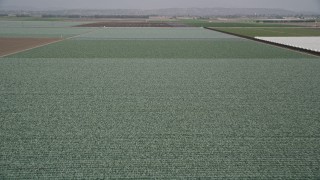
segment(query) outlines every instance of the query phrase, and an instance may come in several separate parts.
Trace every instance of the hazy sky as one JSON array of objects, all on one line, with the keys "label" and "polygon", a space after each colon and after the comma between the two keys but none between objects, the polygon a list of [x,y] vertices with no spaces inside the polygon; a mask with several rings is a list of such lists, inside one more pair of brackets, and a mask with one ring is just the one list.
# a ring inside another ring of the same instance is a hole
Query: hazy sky
[{"label": "hazy sky", "polygon": [[299,11],[309,11],[320,12],[320,0],[0,0],[0,6],[4,7],[13,6],[25,6],[29,7],[49,9],[50,8],[60,8],[75,9],[79,8],[94,9],[146,9],[169,8],[175,8],[206,7],[215,7],[238,8],[278,8]]}]

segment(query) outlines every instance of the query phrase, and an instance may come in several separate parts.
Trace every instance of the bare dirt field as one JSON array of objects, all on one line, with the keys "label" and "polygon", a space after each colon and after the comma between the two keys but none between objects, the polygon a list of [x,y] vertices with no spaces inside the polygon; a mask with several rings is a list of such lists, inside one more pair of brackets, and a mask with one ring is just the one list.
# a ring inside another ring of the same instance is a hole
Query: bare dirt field
[{"label": "bare dirt field", "polygon": [[119,21],[117,22],[113,21],[109,21],[107,22],[100,22],[84,24],[76,26],[77,27],[185,27],[186,25],[176,22],[157,22],[139,21]]},{"label": "bare dirt field", "polygon": [[23,50],[35,47],[53,42],[54,42],[62,39],[59,38],[0,38],[0,56],[4,56],[15,52],[23,51]]}]

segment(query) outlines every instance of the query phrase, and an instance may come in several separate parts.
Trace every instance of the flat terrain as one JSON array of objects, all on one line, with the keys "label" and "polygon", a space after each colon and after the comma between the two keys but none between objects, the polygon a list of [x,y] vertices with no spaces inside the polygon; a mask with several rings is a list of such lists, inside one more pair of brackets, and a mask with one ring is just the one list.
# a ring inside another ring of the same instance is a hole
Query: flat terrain
[{"label": "flat terrain", "polygon": [[151,28],[153,27],[147,28],[103,28],[97,29],[91,33],[84,34],[74,39],[81,40],[177,40],[207,40],[224,39],[228,38],[229,39],[235,39],[235,37],[222,33],[212,31],[201,28],[186,28],[188,27],[180,28],[165,28],[167,27],[159,28]]},{"label": "flat terrain", "polygon": [[218,22],[206,20],[179,20],[183,23],[193,27],[295,27],[295,25],[286,24],[274,23],[265,23],[247,22]]},{"label": "flat terrain", "polygon": [[265,37],[294,37],[299,36],[297,37],[304,36],[320,36],[320,28],[277,28],[271,27],[273,28],[212,28],[222,31],[230,33],[237,34],[250,37],[262,36]]},{"label": "flat terrain", "polygon": [[248,58],[275,58],[279,57],[288,58],[299,58],[308,57],[308,55],[295,52],[290,52],[290,50],[283,49],[251,41],[237,40],[232,41],[228,40],[203,41],[195,40],[191,41],[177,40],[138,40],[134,41],[126,40],[111,40],[107,41],[91,40],[68,40],[61,42],[35,49],[10,56],[11,57],[42,58],[170,58]]},{"label": "flat terrain", "polygon": [[126,28],[122,29],[102,28],[90,28],[89,32],[67,27],[66,31],[77,35],[63,41],[0,59],[0,179],[109,179],[113,178],[160,179],[197,179],[201,178],[214,179],[318,179],[320,175],[320,124],[319,120],[320,94],[320,58],[297,52],[201,28]]},{"label": "flat terrain", "polygon": [[100,22],[92,23],[77,25],[77,27],[183,27],[187,25],[185,25],[180,23],[170,22],[171,23],[163,22],[149,22],[146,20],[144,21],[124,21],[116,22],[118,21]]},{"label": "flat terrain", "polygon": [[308,55],[255,42],[201,28],[170,28],[166,29],[148,28],[126,28],[122,30],[115,28],[97,29],[93,32],[84,34],[71,39],[29,51],[13,55],[10,57],[43,58],[167,58],[171,59],[178,58],[275,58],[279,57],[286,58],[299,58],[308,57]]},{"label": "flat terrain", "polygon": [[61,40],[62,39],[54,38],[0,38],[0,56],[8,55],[9,54],[27,49],[41,45],[46,44],[57,41]]},{"label": "flat terrain", "polygon": [[279,44],[287,45],[288,46],[295,47],[303,49],[309,50],[320,53],[320,37],[316,37],[312,36],[314,37],[255,37],[258,39],[262,40]]},{"label": "flat terrain", "polygon": [[33,27],[23,28],[24,27],[18,28],[11,27],[9,28],[0,28],[0,37],[23,37],[42,38],[66,38],[74,36],[88,32],[92,31],[92,28],[70,28],[72,27],[60,28],[49,27],[39,28],[31,28]]},{"label": "flat terrain", "polygon": [[20,28],[25,27],[23,28],[31,27],[35,28],[52,27],[69,27],[83,24],[88,22],[77,21],[73,22],[69,21],[59,21],[56,19],[52,18],[51,21],[38,21],[40,20],[35,21],[29,20],[31,21],[16,21],[18,20],[12,21],[6,21],[1,19],[3,18],[0,18],[0,28],[7,27],[16,28]]}]

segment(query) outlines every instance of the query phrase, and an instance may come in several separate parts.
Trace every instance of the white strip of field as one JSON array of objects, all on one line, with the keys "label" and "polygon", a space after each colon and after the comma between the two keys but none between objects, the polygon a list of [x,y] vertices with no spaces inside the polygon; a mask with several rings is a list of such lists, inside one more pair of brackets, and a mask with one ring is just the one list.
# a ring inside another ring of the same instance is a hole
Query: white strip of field
[{"label": "white strip of field", "polygon": [[320,52],[320,37],[256,37],[254,38],[262,40],[279,44],[281,44],[293,47],[309,50],[317,52]]}]

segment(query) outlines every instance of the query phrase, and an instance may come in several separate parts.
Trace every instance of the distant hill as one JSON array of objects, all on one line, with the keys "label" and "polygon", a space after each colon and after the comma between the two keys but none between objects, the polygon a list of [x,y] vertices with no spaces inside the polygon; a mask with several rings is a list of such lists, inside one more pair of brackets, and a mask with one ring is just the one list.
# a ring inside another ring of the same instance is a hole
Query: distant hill
[{"label": "distant hill", "polygon": [[265,16],[272,15],[277,15],[284,16],[289,15],[306,14],[310,15],[311,14],[317,14],[310,12],[298,12],[280,9],[255,8],[179,8],[157,9],[148,10],[132,9],[107,9],[103,10],[95,9],[97,10],[91,9],[79,9],[57,10],[58,9],[52,10],[45,10],[33,9],[29,7],[15,7],[5,8],[0,8],[0,12],[8,12],[8,11],[12,12],[17,11],[15,12],[27,11],[33,13],[39,13],[59,15],[81,15],[85,16],[100,15],[149,15],[172,16],[247,16],[258,15],[256,16],[267,15]]},{"label": "distant hill", "polygon": [[52,13],[63,14],[67,15],[71,14],[90,15],[97,15],[95,14],[102,15],[150,15],[173,16],[216,16],[239,15],[253,15],[257,14],[264,15],[293,15],[298,13],[296,12],[278,9],[262,9],[250,8],[246,9],[240,8],[170,8],[168,9],[157,9],[149,10],[127,9],[121,9],[99,10],[72,10],[52,11]]}]

